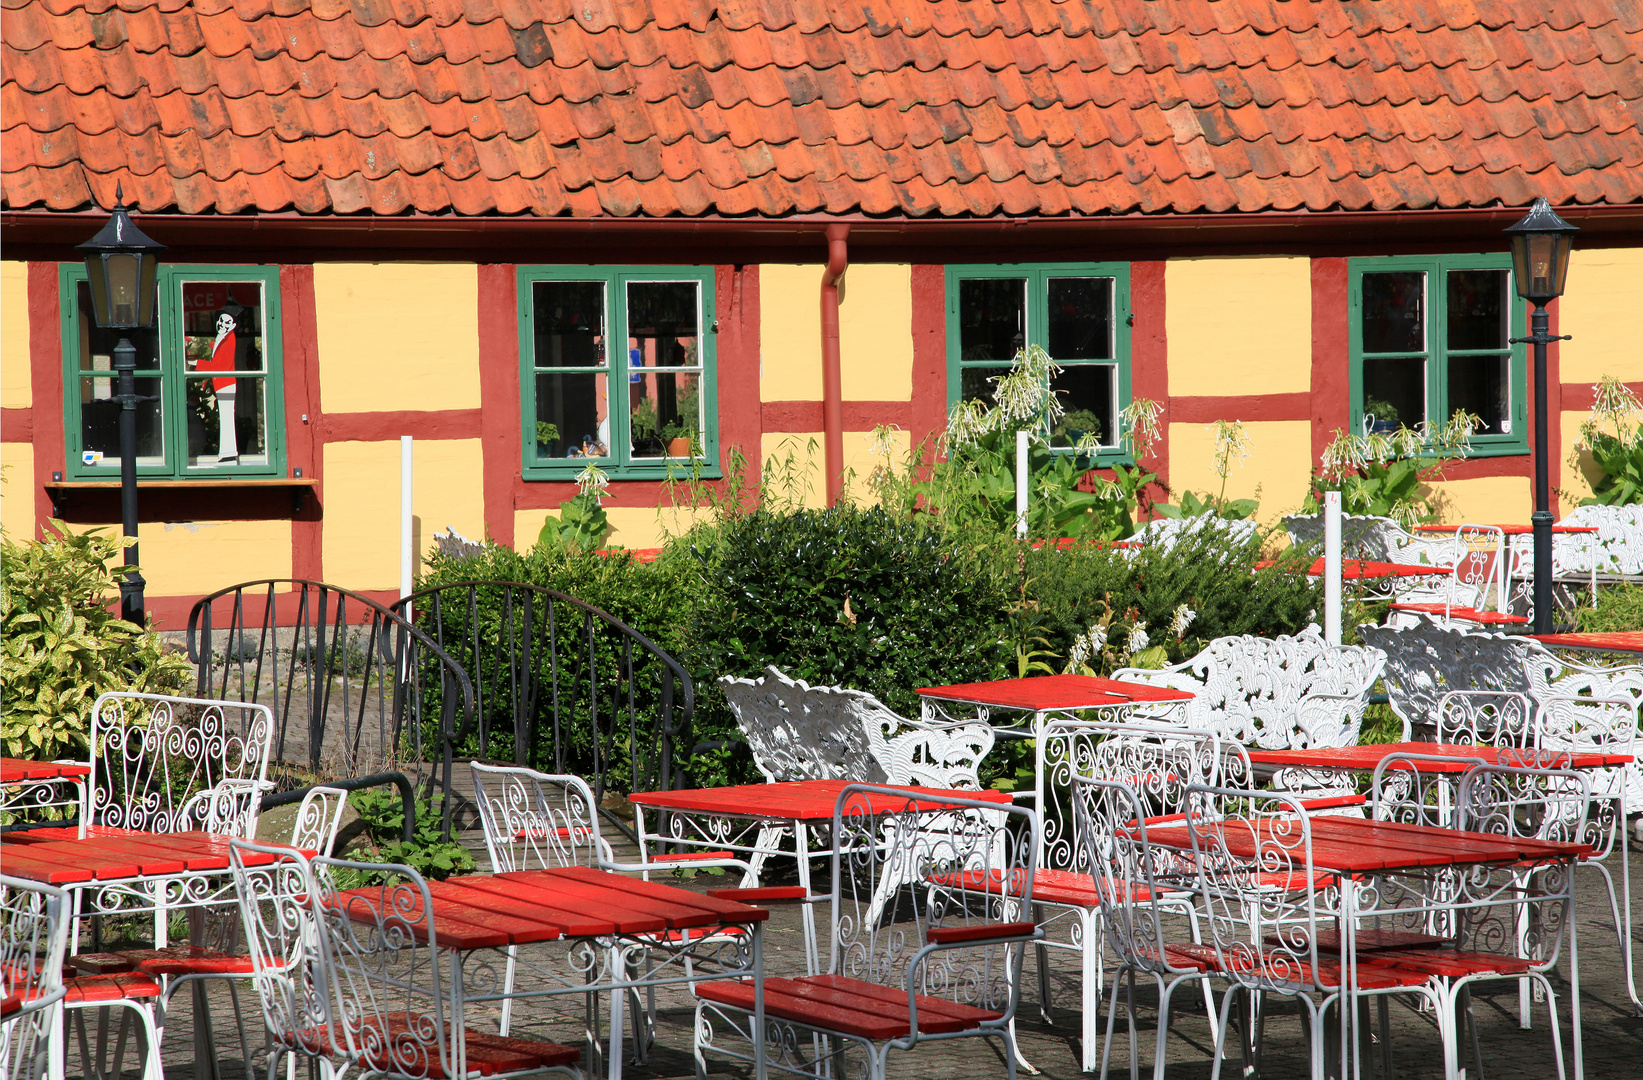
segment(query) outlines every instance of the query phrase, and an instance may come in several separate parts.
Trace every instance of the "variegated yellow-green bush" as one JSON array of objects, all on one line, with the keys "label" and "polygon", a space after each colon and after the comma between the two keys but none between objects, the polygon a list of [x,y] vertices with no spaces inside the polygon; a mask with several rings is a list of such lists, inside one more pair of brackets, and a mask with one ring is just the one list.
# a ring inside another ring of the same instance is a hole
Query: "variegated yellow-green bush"
[{"label": "variegated yellow-green bush", "polygon": [[50,523],[55,535],[41,541],[17,543],[7,536],[0,540],[0,740],[5,756],[39,760],[86,753],[91,706],[100,692],[125,689],[161,693],[175,692],[190,684],[192,669],[182,655],[165,651],[159,635],[120,619],[111,607],[117,598],[117,583],[126,567],[111,564],[123,550],[122,540],[98,530],[75,534],[59,521]]}]

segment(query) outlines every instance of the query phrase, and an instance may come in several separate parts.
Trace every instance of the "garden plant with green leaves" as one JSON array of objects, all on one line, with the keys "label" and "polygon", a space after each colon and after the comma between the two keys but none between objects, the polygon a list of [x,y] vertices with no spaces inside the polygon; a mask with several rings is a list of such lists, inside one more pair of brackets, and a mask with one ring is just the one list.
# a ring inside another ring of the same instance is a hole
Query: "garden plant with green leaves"
[{"label": "garden plant with green leaves", "polygon": [[1643,404],[1629,387],[1615,376],[1604,375],[1594,387],[1594,407],[1583,423],[1569,462],[1572,471],[1582,472],[1583,458],[1590,460],[1592,496],[1582,500],[1581,505],[1600,505],[1619,506],[1643,503]]}]

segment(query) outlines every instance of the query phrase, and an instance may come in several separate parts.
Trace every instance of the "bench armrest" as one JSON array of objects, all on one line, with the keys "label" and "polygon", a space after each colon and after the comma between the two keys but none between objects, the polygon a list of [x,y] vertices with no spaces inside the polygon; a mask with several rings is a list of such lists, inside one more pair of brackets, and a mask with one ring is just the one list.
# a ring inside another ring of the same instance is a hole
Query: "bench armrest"
[{"label": "bench armrest", "polygon": [[707,896],[717,899],[755,905],[789,901],[804,903],[831,900],[831,895],[810,895],[803,886],[780,886],[782,887],[713,888],[704,891]]},{"label": "bench armrest", "polygon": [[927,930],[926,939],[932,945],[953,945],[1004,939],[1035,939],[1043,935],[1034,922],[1014,922],[973,926],[943,927],[932,927]]}]

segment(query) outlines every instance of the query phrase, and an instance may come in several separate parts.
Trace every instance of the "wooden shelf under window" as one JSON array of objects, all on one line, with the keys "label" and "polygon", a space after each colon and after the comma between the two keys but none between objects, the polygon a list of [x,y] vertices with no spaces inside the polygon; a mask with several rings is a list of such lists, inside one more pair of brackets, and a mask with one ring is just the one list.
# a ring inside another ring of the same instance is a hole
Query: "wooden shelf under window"
[{"label": "wooden shelf under window", "polygon": [[[189,480],[139,478],[136,483],[139,490],[205,491],[216,490],[288,490],[292,496],[293,514],[301,514],[308,494],[317,486],[317,478],[266,478],[203,477]],[[119,491],[122,482],[115,480],[95,480],[91,481],[51,481],[43,485],[53,504],[53,516],[62,518],[76,491],[96,492]]]}]

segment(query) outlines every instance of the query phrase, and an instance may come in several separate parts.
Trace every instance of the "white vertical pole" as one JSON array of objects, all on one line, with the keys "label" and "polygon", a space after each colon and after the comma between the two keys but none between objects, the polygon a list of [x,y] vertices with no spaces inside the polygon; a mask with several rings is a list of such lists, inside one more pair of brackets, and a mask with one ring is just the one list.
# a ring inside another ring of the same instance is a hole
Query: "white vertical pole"
[{"label": "white vertical pole", "polygon": [[1332,645],[1340,645],[1342,641],[1342,507],[1340,491],[1332,491],[1324,493],[1325,581],[1325,640]]},{"label": "white vertical pole", "polygon": [[1016,433],[1016,531],[1019,538],[1025,538],[1028,531],[1027,517],[1028,511],[1028,475],[1029,431],[1021,430]]},{"label": "white vertical pole", "polygon": [[400,474],[401,492],[400,521],[400,593],[402,598],[409,595],[413,590],[415,559],[413,539],[412,487],[413,481],[412,458],[413,436],[401,436]]}]

